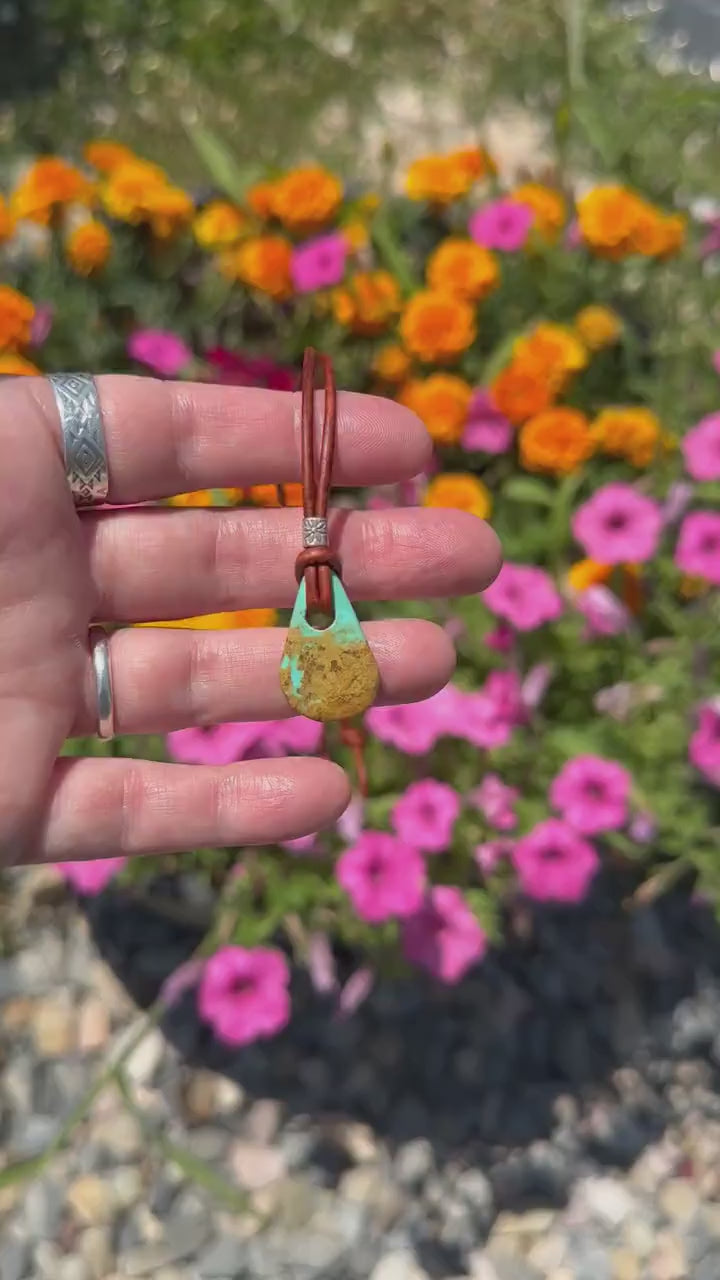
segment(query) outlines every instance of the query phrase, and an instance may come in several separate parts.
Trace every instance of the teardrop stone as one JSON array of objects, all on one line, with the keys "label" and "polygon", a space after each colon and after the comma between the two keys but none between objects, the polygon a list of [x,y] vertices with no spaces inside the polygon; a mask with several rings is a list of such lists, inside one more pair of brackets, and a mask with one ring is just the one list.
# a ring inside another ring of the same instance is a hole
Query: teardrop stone
[{"label": "teardrop stone", "polygon": [[280,668],[280,683],[287,701],[297,713],[322,722],[345,720],[362,713],[372,704],[377,694],[379,679],[378,669],[353,607],[338,576],[332,572],[334,619],[328,628],[318,629],[309,624],[306,614],[306,595],[304,579],[300,584],[291,619]]}]

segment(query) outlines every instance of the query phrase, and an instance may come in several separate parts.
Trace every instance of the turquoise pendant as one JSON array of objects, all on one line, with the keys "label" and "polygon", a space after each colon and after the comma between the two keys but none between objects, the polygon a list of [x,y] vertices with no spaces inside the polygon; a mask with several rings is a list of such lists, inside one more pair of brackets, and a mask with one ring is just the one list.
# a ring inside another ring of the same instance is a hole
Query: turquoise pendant
[{"label": "turquoise pendant", "polygon": [[280,683],[288,703],[298,713],[320,722],[345,720],[362,713],[374,702],[378,690],[379,676],[377,666],[354,609],[338,576],[332,572],[332,592],[334,620],[326,629],[312,627],[307,618],[305,582],[301,581],[293,610],[280,668]]}]

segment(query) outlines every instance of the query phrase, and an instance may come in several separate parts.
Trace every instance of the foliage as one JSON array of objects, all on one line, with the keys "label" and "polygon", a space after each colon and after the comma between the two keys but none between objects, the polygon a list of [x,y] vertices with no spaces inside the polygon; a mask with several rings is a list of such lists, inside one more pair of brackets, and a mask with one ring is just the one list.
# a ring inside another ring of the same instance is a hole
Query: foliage
[{"label": "foliage", "polygon": [[[0,368],[16,373],[30,356],[44,369],[138,370],[139,362],[161,374],[284,384],[310,343],[332,355],[340,385],[395,396],[421,414],[435,442],[440,475],[418,477],[413,500],[489,514],[503,542],[508,566],[484,597],[399,607],[447,624],[457,638],[459,665],[453,688],[408,714],[377,708],[367,716],[370,795],[338,831],[316,837],[310,847],[243,851],[229,944],[252,951],[287,931],[309,964],[323,936],[394,966],[400,950],[447,981],[455,981],[501,932],[502,907],[519,889],[532,896],[576,900],[586,891],[600,858],[630,860],[651,883],[671,865],[690,870],[704,894],[720,897],[719,758],[720,419],[713,353],[720,332],[712,259],[700,260],[701,228],[676,207],[664,182],[644,194],[618,181],[619,156],[606,154],[608,179],[586,190],[568,177],[500,192],[490,157],[479,147],[423,158],[407,174],[408,198],[343,192],[337,177],[318,167],[273,174],[250,187],[216,139],[203,138],[218,189],[200,203],[134,155],[93,143],[82,166],[41,160],[25,175],[4,209],[6,275],[36,309],[8,287],[0,297]],[[219,886],[229,884],[236,853],[206,850],[184,862]],[[201,730],[182,737],[183,758],[209,759]],[[258,981],[273,983],[276,1009],[284,1008],[284,979],[269,960]],[[387,908],[368,909],[367,882],[386,876]],[[119,740],[117,753],[161,752],[162,743]],[[227,502],[268,502],[260,490],[224,495]],[[586,69],[577,52],[573,78],[581,102]],[[400,494],[357,494],[356,503],[402,500]],[[399,862],[408,870],[403,884],[390,883]],[[177,502],[213,501],[211,494],[177,498]],[[687,434],[701,418],[705,435]],[[281,742],[271,726],[263,742]],[[133,876],[156,873],[147,862]]]}]

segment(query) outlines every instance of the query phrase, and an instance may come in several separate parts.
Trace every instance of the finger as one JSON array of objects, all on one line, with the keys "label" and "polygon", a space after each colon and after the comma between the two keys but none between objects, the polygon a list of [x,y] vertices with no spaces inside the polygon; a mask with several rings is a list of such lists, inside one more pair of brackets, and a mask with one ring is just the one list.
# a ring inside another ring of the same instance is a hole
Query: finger
[{"label": "finger", "polygon": [[[101,376],[97,380],[108,460],[111,503],[133,503],[200,489],[300,480],[300,397],[294,393],[196,383],[175,383],[130,376]],[[356,485],[394,482],[418,475],[430,461],[431,443],[423,424],[411,411],[392,401],[345,391],[338,396],[338,437],[334,478],[337,484]],[[26,412],[30,400],[59,438],[60,424],[52,390],[46,379],[22,379],[23,387],[12,389],[20,413]]]},{"label": "finger", "polygon": [[324,759],[288,758],[281,761],[253,761],[225,768],[188,766],[127,759],[64,759],[57,761],[50,799],[39,825],[37,841],[27,861],[59,861],[192,850],[199,847],[230,847],[270,843],[311,833],[335,822],[350,801],[349,779],[339,767]]},{"label": "finger", "polygon": [[[117,733],[133,734],[164,732],[195,725],[205,726],[224,722],[274,720],[293,715],[282,693],[278,676],[286,631],[280,627],[232,631],[176,631],[150,628],[121,630],[110,637],[110,654]],[[425,699],[446,685],[452,674],[455,662],[453,643],[441,628],[422,620],[368,623],[365,629],[380,671],[380,703],[405,703]],[[76,734],[95,733],[97,725],[97,706],[94,679],[89,669]]]},{"label": "finger", "polygon": [[[290,607],[297,589],[293,565],[301,542],[300,513],[296,510],[229,509],[213,511],[196,509],[176,511],[135,510],[91,517],[85,520],[91,571],[97,595],[97,618],[116,621],[162,620],[251,607]],[[331,522],[331,541],[342,559],[344,581],[352,599],[408,599],[471,594],[487,587],[500,567],[500,544],[490,527],[469,513],[433,508],[372,511],[336,511]]]}]

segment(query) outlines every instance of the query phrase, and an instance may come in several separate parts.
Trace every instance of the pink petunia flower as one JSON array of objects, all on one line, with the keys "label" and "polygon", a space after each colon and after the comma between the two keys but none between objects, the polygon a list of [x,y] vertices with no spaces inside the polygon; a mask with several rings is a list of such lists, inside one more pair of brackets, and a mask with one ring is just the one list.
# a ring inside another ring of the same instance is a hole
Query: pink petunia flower
[{"label": "pink petunia flower", "polygon": [[509,742],[513,729],[525,719],[525,709],[522,704],[521,685],[518,674],[512,670],[491,672],[480,690],[470,693],[461,693],[455,735],[469,741],[479,748],[488,750],[505,745]]},{"label": "pink petunia flower", "polygon": [[51,303],[40,303],[36,307],[31,323],[30,345],[36,349],[42,346],[50,334],[53,324],[55,309]]},{"label": "pink petunia flower", "polygon": [[508,653],[512,650],[515,638],[514,633],[511,627],[504,623],[500,623],[496,628],[486,634],[484,639],[486,646],[495,651],[504,654]]},{"label": "pink petunia flower", "polygon": [[697,726],[690,739],[688,752],[691,763],[715,786],[720,787],[720,699],[716,699],[702,707],[699,712]]},{"label": "pink petunia flower", "polygon": [[426,853],[437,853],[445,851],[451,843],[453,830],[461,808],[460,797],[455,789],[444,783],[428,777],[410,784],[393,808],[391,816],[392,824],[399,838],[404,842]]},{"label": "pink petunia flower", "polygon": [[511,857],[515,846],[515,841],[506,837],[501,837],[478,844],[474,852],[474,859],[478,868],[483,875],[490,875],[501,862]]},{"label": "pink petunia flower", "polygon": [[696,511],[686,516],[680,528],[674,559],[679,568],[686,573],[699,576],[716,585],[720,585],[720,513],[705,511]]},{"label": "pink petunia flower", "polygon": [[440,737],[453,731],[458,691],[453,685],[449,685],[430,698],[417,703],[397,706],[371,708],[366,715],[365,721],[368,728],[379,740],[389,744],[408,754],[421,755],[428,753],[433,748]]},{"label": "pink petunia flower", "polygon": [[555,669],[552,663],[543,662],[534,664],[526,673],[520,688],[520,700],[525,711],[535,711],[540,705],[554,676]]},{"label": "pink petunia flower", "polygon": [[629,772],[616,761],[589,754],[575,757],[565,764],[550,786],[549,795],[551,804],[561,812],[565,821],[582,834],[590,835],[621,828],[627,820],[629,799],[632,782]]},{"label": "pink petunia flower", "polygon": [[211,1025],[218,1039],[229,1045],[238,1046],[275,1035],[287,1024],[290,1015],[289,968],[284,955],[278,950],[260,947],[250,949],[228,944],[206,960],[198,990],[197,1004],[200,1016]]},{"label": "pink petunia flower", "polygon": [[190,728],[171,732],[166,735],[166,747],[171,758],[182,763],[216,765],[224,765],[244,759],[249,750],[258,745],[267,726],[261,722],[231,723],[204,728]]},{"label": "pink petunia flower", "polygon": [[292,753],[313,755],[321,748],[324,729],[322,724],[303,716],[293,716],[288,719],[270,722],[264,726],[262,737],[264,748],[270,753]]},{"label": "pink petunia flower", "polygon": [[402,930],[403,951],[407,959],[448,984],[457,983],[473,965],[483,958],[488,948],[488,938],[459,890],[450,886],[434,886],[428,893],[419,911],[403,923]]},{"label": "pink petunia flower", "polygon": [[490,610],[520,631],[534,630],[542,625],[559,617],[563,608],[562,599],[549,575],[539,567],[506,562],[494,582],[482,594],[483,601]]},{"label": "pink petunia flower", "polygon": [[349,843],[356,841],[363,830],[365,811],[365,804],[362,795],[354,793],[346,809],[337,821],[336,826],[338,833],[345,842]]},{"label": "pink petunia flower", "polygon": [[517,841],[511,855],[522,892],[539,901],[578,902],[584,898],[599,867],[599,859],[594,847],[573,828],[561,820],[549,818],[536,825],[528,834]]},{"label": "pink petunia flower", "polygon": [[420,906],[425,886],[425,865],[419,852],[395,836],[379,831],[365,831],[354,845],[342,854],[336,866],[337,880],[350,898],[356,912],[363,919],[373,924],[397,917],[412,915]]},{"label": "pink petunia flower", "polygon": [[344,275],[347,252],[347,241],[343,235],[337,232],[332,232],[307,241],[293,249],[291,259],[291,275],[295,289],[300,293],[308,293],[333,287],[340,283]]},{"label": "pink petunia flower", "polygon": [[681,445],[687,471],[692,478],[701,482],[720,479],[720,413],[713,413],[700,420],[685,436]]},{"label": "pink petunia flower", "polygon": [[184,341],[177,335],[168,331],[150,328],[137,330],[130,335],[127,344],[127,351],[131,358],[144,365],[160,376],[171,378],[176,376],[193,358],[193,353]]},{"label": "pink petunia flower", "polygon": [[462,447],[469,451],[483,452],[494,455],[505,453],[511,446],[513,438],[513,427],[507,418],[497,410],[488,392],[480,387],[473,394],[468,413],[467,421],[461,441]]},{"label": "pink petunia flower", "polygon": [[497,773],[488,773],[484,777],[480,785],[469,793],[468,798],[472,804],[479,808],[488,823],[497,829],[503,831],[511,830],[517,825],[517,816],[513,807],[520,794],[516,788],[506,785]]},{"label": "pink petunia flower", "polygon": [[85,896],[94,896],[102,891],[127,862],[127,858],[123,856],[109,858],[80,861],[73,861],[56,864],[56,868],[68,883],[79,893]]},{"label": "pink petunia flower", "polygon": [[478,210],[471,216],[468,226],[470,236],[477,243],[487,248],[508,252],[514,252],[522,248],[525,244],[534,220],[534,213],[527,205],[511,199],[503,198],[488,203]]},{"label": "pink petunia flower", "polygon": [[577,510],[572,520],[573,535],[589,557],[603,564],[636,563],[648,560],[656,551],[662,528],[662,512],[657,503],[637,491],[629,484],[618,482],[609,484],[600,489]]},{"label": "pink petunia flower", "polygon": [[608,588],[602,584],[595,584],[575,594],[572,600],[575,606],[585,619],[587,624],[587,633],[591,636],[607,636],[621,634],[628,630],[632,621],[630,612],[621,600]]},{"label": "pink petunia flower", "polygon": [[298,378],[297,372],[292,368],[278,364],[268,357],[250,357],[236,354],[222,347],[216,347],[207,351],[205,358],[211,366],[214,381],[224,385],[237,385],[289,391],[296,389]]}]

